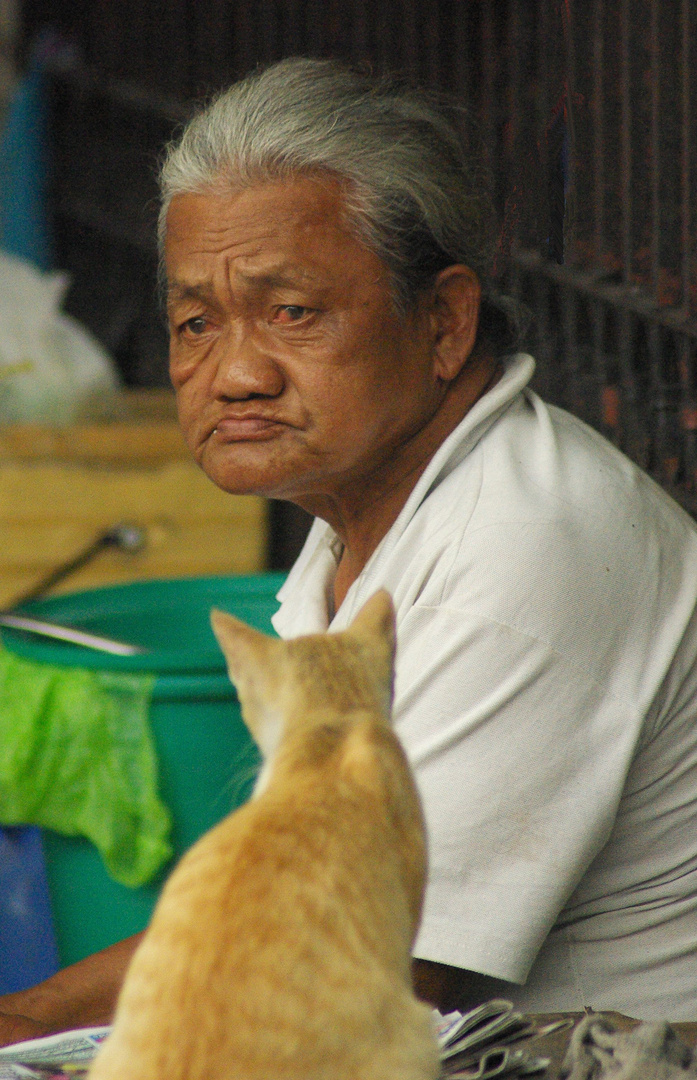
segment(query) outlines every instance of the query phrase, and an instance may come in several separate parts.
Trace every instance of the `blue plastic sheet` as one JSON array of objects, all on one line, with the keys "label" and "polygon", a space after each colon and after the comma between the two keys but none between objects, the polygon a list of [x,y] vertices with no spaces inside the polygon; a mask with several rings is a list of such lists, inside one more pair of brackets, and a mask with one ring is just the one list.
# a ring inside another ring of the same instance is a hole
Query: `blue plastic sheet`
[{"label": "blue plastic sheet", "polygon": [[8,993],[24,989],[48,977],[58,970],[59,962],[52,922],[49,895],[45,872],[40,830],[30,826],[0,827],[0,993]]},{"label": "blue plastic sheet", "polygon": [[28,70],[17,86],[10,102],[0,134],[0,245],[8,253],[24,259],[45,271],[51,267],[51,248],[46,209],[46,195],[49,156],[44,63],[52,48],[51,42],[46,38],[39,40],[33,50]]}]

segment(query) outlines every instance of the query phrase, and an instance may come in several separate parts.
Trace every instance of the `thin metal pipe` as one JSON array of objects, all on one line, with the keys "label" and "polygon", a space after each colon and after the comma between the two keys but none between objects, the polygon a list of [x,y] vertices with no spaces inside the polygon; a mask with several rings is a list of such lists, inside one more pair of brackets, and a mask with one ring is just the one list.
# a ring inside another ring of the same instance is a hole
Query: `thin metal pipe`
[{"label": "thin metal pipe", "polygon": [[122,552],[134,554],[142,550],[147,544],[147,532],[140,525],[122,522],[101,532],[84,548],[68,560],[52,570],[34,585],[13,600],[12,608],[17,608],[43,596],[55,586],[92,561],[99,553],[108,548],[115,548]]},{"label": "thin metal pipe", "polygon": [[356,0],[353,10],[353,21],[351,39],[351,55],[354,63],[364,63],[369,54],[368,9],[370,5],[369,0]]},{"label": "thin metal pipe", "polygon": [[668,462],[669,428],[667,409],[668,405],[665,381],[663,377],[663,358],[660,327],[655,323],[650,323],[647,328],[647,343],[650,372],[650,408],[649,415],[651,420],[649,434],[651,445],[649,465],[651,471],[659,482],[670,479],[671,468]]},{"label": "thin metal pipe", "polygon": [[576,222],[575,217],[576,191],[576,143],[575,120],[576,66],[572,0],[562,0],[561,10],[564,39],[566,130],[567,141],[565,186],[564,197],[565,202],[564,223],[564,263],[574,262],[576,256],[575,243]]},{"label": "thin metal pipe", "polygon": [[[521,102],[521,23],[519,5],[513,0],[508,10],[507,52],[510,70],[507,95],[508,107],[509,142],[507,148],[507,165],[511,180],[511,186],[514,191],[522,191],[520,160]],[[520,247],[523,205],[519,197],[509,202],[510,214],[508,225],[510,242],[510,252],[514,252]],[[508,287],[512,296],[519,300],[521,291],[521,282],[515,264],[508,262]]]},{"label": "thin metal pipe", "polygon": [[631,142],[631,104],[630,100],[631,82],[630,55],[630,0],[621,0],[620,21],[620,50],[621,54],[620,75],[621,113],[620,156],[621,238],[621,253],[623,281],[628,284],[631,280],[632,272],[632,213],[631,180],[632,149]]},{"label": "thin metal pipe", "polygon": [[441,6],[431,0],[427,3],[422,0],[421,9],[423,13],[423,19],[421,28],[423,43],[423,76],[427,84],[433,86],[443,86],[443,74],[440,60],[441,52],[441,35],[439,15]]},{"label": "thin metal pipe", "polygon": [[419,38],[418,17],[419,7],[418,0],[403,0],[402,9],[402,46],[404,67],[414,79],[418,74],[419,48]]},{"label": "thin metal pipe", "polygon": [[579,368],[578,315],[577,307],[578,301],[577,294],[573,289],[561,288],[560,294],[563,335],[563,362],[566,369],[566,398],[563,405],[576,415],[583,417],[585,410]]},{"label": "thin metal pipe", "polygon": [[373,59],[379,72],[388,71],[390,66],[391,51],[396,43],[393,40],[393,30],[389,12],[384,4],[375,4],[370,12],[373,52]]},{"label": "thin metal pipe", "polygon": [[691,41],[690,14],[691,0],[682,0],[681,13],[681,31],[682,35],[681,50],[681,88],[682,108],[681,157],[681,281],[682,303],[686,316],[692,312],[692,263],[691,194],[691,126],[692,120],[690,104],[690,45]]},{"label": "thin metal pipe", "polygon": [[694,392],[692,343],[687,336],[680,334],[678,340],[679,371],[681,384],[682,398],[680,414],[680,423],[684,453],[684,485],[689,495],[693,496],[697,491],[697,405]]},{"label": "thin metal pipe", "polygon": [[[311,55],[322,55],[325,40],[326,14],[326,8],[323,0],[304,0],[305,16],[305,25],[304,30],[306,38],[305,46],[309,51]],[[258,11],[258,3],[251,4],[253,11]]]},{"label": "thin metal pipe", "polygon": [[232,43],[233,65],[235,73],[238,78],[248,72],[250,65],[250,59],[253,55],[256,46],[253,13],[248,4],[237,4],[231,9],[232,31]]},{"label": "thin metal pipe", "polygon": [[258,0],[254,7],[254,11],[256,18],[256,29],[257,54],[263,63],[269,63],[279,58],[279,48],[281,35],[280,18],[280,13],[274,0]]},{"label": "thin metal pipe", "polygon": [[651,95],[650,158],[651,192],[651,285],[655,302],[660,305],[660,247],[661,225],[660,184],[660,56],[659,23],[659,0],[651,0],[650,21],[650,71]]},{"label": "thin metal pipe", "polygon": [[[651,148],[649,152],[649,166],[651,170],[651,286],[655,304],[660,306],[660,43],[658,26],[659,0],[651,0],[651,18],[649,24],[649,76],[651,80]],[[660,331],[656,323],[649,323],[646,335],[649,372],[651,379],[651,421],[648,433],[652,446],[648,462],[659,481],[667,479],[668,439],[666,405],[666,390],[662,373],[662,359]]]},{"label": "thin metal pipe", "polygon": [[[234,69],[233,26],[225,0],[209,0],[206,19],[196,20],[193,29],[192,60],[187,95],[194,97],[199,94],[201,81],[212,85],[221,75],[238,74]],[[186,26],[186,17],[182,23]]]},{"label": "thin metal pipe", "polygon": [[591,324],[593,372],[598,404],[599,421],[598,426],[601,432],[609,439],[616,441],[619,418],[619,397],[617,385],[611,381],[607,368],[605,346],[605,336],[607,309],[605,304],[593,299],[589,304]]},{"label": "thin metal pipe", "polygon": [[[284,55],[294,55],[302,52],[304,37],[304,24],[302,0],[284,0],[278,6],[279,37]],[[226,6],[228,6],[227,0],[223,0]]]},{"label": "thin metal pipe", "polygon": [[[549,192],[549,157],[548,134],[550,99],[550,67],[549,63],[550,37],[549,0],[539,0],[537,7],[537,30],[536,53],[537,84],[536,105],[536,119],[539,165],[541,177],[540,189]],[[547,205],[546,231],[548,235],[550,228],[549,213],[549,205]]]},{"label": "thin metal pipe", "polygon": [[618,316],[620,376],[622,411],[622,420],[620,431],[622,449],[635,461],[644,468],[646,464],[646,444],[640,419],[639,400],[633,364],[634,358],[634,339],[635,319],[631,312],[622,309]]},{"label": "thin metal pipe", "polygon": [[[690,77],[690,0],[682,0],[681,11],[681,164],[680,172],[681,188],[681,264],[680,268],[682,308],[685,318],[689,319],[693,309],[692,296],[691,177],[691,125],[692,121],[690,103],[691,92]],[[697,490],[697,408],[693,372],[693,344],[686,334],[678,334],[678,365],[681,388],[680,423],[684,454],[684,483],[689,495],[694,495]]]},{"label": "thin metal pipe", "polygon": [[550,284],[541,275],[534,275],[533,280],[533,292],[536,316],[535,322],[536,356],[538,363],[536,376],[540,391],[545,397],[556,401],[558,389],[555,377],[557,373],[552,352],[552,346],[550,320]]},{"label": "thin metal pipe", "polygon": [[677,331],[697,341],[697,319],[686,320],[683,310],[666,307],[657,309],[650,299],[637,290],[627,288],[620,284],[599,278],[594,274],[576,267],[560,265],[544,259],[539,252],[529,251],[516,252],[512,260],[526,273],[538,273],[561,285],[570,285],[581,294],[601,300],[614,310],[627,311],[644,323],[655,322],[673,331]]},{"label": "thin metal pipe", "polygon": [[493,4],[494,0],[482,0],[481,19],[483,70],[481,108],[484,143],[489,164],[493,165],[498,159],[497,134],[497,125],[495,113],[495,73],[497,61],[494,37]]},{"label": "thin metal pipe", "polygon": [[604,0],[595,0],[593,20],[592,90],[593,140],[593,216],[594,257],[597,265],[603,267],[605,251],[605,141],[603,83],[604,41],[603,27],[604,19]]},{"label": "thin metal pipe", "polygon": [[[473,58],[469,43],[472,39],[472,18],[471,5],[457,4],[453,6],[451,27],[452,41],[452,58],[449,65],[443,65],[448,69],[447,74],[449,87],[456,93],[463,95],[463,99],[471,105],[473,99],[472,90],[475,81],[472,77],[471,65]],[[447,81],[441,76],[441,82]],[[416,5],[417,0],[411,0]]]},{"label": "thin metal pipe", "polygon": [[13,629],[75,644],[116,655],[127,656],[141,654],[149,651],[140,646],[81,630],[77,627],[69,626],[25,615],[17,615],[10,613],[0,612],[0,625]]}]

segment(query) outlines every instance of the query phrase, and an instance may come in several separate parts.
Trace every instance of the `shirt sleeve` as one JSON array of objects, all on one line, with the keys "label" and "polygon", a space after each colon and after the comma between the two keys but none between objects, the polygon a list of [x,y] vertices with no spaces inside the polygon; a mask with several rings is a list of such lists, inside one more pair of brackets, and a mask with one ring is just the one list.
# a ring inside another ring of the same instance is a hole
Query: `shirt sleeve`
[{"label": "shirt sleeve", "polygon": [[416,956],[522,983],[564,903],[609,835],[638,738],[636,725],[627,722],[626,709],[586,667],[535,636],[487,616],[446,604],[431,607],[416,603],[399,622],[395,714],[396,727],[415,770],[426,816],[429,850],[429,878],[422,922],[414,952]]}]

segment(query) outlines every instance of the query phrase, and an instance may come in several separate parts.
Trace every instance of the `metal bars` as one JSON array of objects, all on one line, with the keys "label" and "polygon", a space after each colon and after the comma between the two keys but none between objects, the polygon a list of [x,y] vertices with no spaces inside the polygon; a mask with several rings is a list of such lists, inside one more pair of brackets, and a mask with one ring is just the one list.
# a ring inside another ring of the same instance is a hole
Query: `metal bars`
[{"label": "metal bars", "polygon": [[[697,0],[590,0],[535,0],[539,21],[550,27],[556,48],[565,63],[565,165],[563,261],[549,238],[553,231],[554,206],[550,203],[550,232],[532,245],[511,252],[518,290],[538,319],[530,344],[538,352],[540,389],[600,429],[677,496],[693,513],[697,513],[697,416],[695,236],[693,104],[691,32],[697,21]],[[556,88],[548,60],[539,63],[536,131],[549,134],[557,118],[550,110]],[[540,153],[540,189],[554,184],[554,149],[549,139]],[[524,0],[509,0],[509,7],[526,6]]]},{"label": "metal bars", "polygon": [[604,0],[594,0],[592,35],[593,48],[592,57],[592,91],[593,153],[593,242],[595,257],[599,265],[604,265],[605,249],[605,156],[604,91],[603,67],[604,59]]},{"label": "metal bars", "polygon": [[[337,56],[377,72],[400,71],[430,87],[450,89],[478,114],[502,224],[498,268],[505,286],[531,306],[537,319],[529,344],[539,360],[539,385],[548,396],[583,415],[697,510],[697,312],[694,118],[697,0],[388,0],[376,6],[365,0],[159,0],[23,0],[24,40],[32,38],[50,10],[54,23],[74,39],[91,75],[63,88],[64,118],[56,133],[58,236],[65,264],[88,296],[104,276],[102,250],[129,249],[131,261],[151,259],[149,218],[136,204],[150,205],[152,165],[160,150],[162,124],[147,120],[147,114],[177,118],[187,112],[187,103],[256,66],[290,54]],[[86,321],[102,327],[113,320],[111,289],[105,289],[105,313]],[[128,186],[113,180],[128,175]]]},{"label": "metal bars", "polygon": [[681,242],[682,254],[681,295],[685,316],[689,318],[692,308],[692,253],[693,247],[691,201],[691,126],[694,114],[691,108],[690,57],[692,0],[682,0],[681,7],[681,123]]}]

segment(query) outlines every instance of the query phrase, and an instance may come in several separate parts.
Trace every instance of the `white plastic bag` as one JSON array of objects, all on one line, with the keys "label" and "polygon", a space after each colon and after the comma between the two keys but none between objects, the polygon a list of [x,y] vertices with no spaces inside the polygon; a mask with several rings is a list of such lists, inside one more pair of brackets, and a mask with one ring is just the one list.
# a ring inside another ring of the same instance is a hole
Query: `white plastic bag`
[{"label": "white plastic bag", "polygon": [[119,407],[119,383],[113,362],[104,349],[80,323],[59,310],[69,284],[68,274],[60,272],[41,273],[28,263],[0,252],[0,424],[35,423],[64,426],[80,420],[108,418],[117,414]]}]

